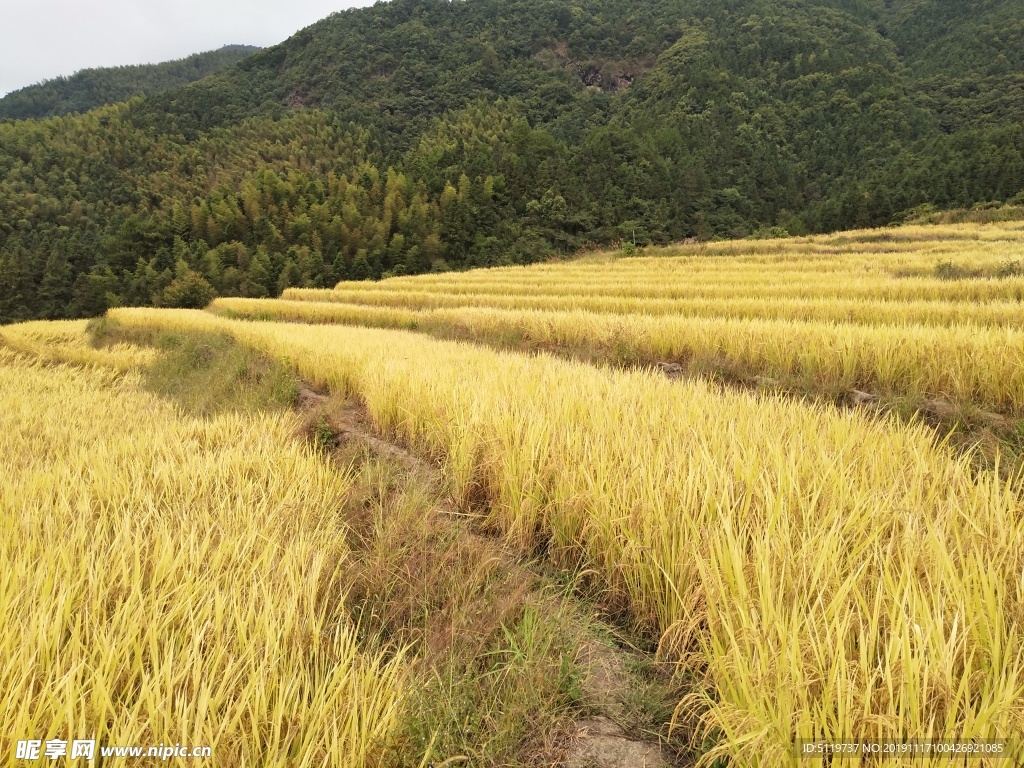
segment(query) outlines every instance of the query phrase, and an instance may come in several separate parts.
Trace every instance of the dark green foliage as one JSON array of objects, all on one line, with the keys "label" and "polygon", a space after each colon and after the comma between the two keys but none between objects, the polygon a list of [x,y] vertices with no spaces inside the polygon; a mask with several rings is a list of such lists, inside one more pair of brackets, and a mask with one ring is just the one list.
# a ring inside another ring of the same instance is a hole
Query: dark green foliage
[{"label": "dark green foliage", "polygon": [[69,77],[61,77],[14,91],[0,99],[0,119],[43,118],[88,111],[97,107],[126,101],[136,96],[151,95],[193,82],[232,66],[257,51],[258,47],[239,45],[228,45],[217,50],[193,55],[183,59],[158,64],[89,69],[82,70]]},{"label": "dark green foliage", "polygon": [[[769,237],[918,220],[991,200],[1017,201],[1024,190],[1024,64],[1018,43],[1024,0],[902,2],[897,0],[588,0],[570,6],[554,0],[397,0],[339,13],[200,82],[77,116],[0,124],[0,320],[92,314],[116,304],[197,303],[212,291],[219,295],[272,296],[291,286],[329,287],[336,281],[535,261],[591,244],[641,246],[686,238]],[[999,218],[997,210],[971,213]]]},{"label": "dark green foliage", "polygon": [[325,417],[321,416],[314,425],[312,435],[312,441],[315,448],[320,452],[329,453],[336,446],[337,440],[329,423]]},{"label": "dark green foliage", "polygon": [[216,291],[202,275],[190,268],[183,262],[179,262],[179,267],[176,278],[162,291],[160,305],[166,307],[196,309],[203,309],[216,297]]},{"label": "dark green foliage", "polygon": [[1019,260],[1007,260],[1002,263],[997,270],[995,277],[1003,279],[1024,275],[1024,264]]}]

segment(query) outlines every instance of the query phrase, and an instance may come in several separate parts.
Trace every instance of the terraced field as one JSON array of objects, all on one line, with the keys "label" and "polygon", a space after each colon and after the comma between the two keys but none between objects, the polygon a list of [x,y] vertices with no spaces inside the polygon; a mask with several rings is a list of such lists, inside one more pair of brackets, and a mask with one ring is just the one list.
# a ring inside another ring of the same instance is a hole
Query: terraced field
[{"label": "terraced field", "polygon": [[[1024,507],[1020,472],[1003,461],[1024,411],[1024,338],[1020,323],[1024,282],[1024,224],[909,228],[792,240],[684,246],[630,258],[609,253],[561,263],[340,285],[332,291],[290,289],[282,300],[221,299],[203,311],[112,309],[107,321],[127,338],[222,337],[288,369],[317,393],[359,403],[375,436],[435,466],[455,513],[521,555],[539,558],[580,582],[633,631],[657,644],[657,654],[674,672],[672,732],[683,735],[703,764],[789,766],[799,739],[1011,739],[1024,732]],[[3,328],[9,362],[27,382],[42,363],[92,365],[91,356],[153,354],[129,347],[88,348],[72,339],[60,342],[48,326]],[[947,439],[913,410],[948,405],[954,432],[957,418],[982,413],[1001,428],[983,463],[972,445]],[[949,765],[949,760],[892,758],[849,765]],[[374,657],[367,680],[387,679],[388,661]]]},{"label": "terraced field", "polygon": [[[343,529],[334,511],[350,491],[352,478],[335,470],[313,451],[290,443],[295,417],[285,413],[190,418],[143,390],[137,368],[151,361],[152,350],[122,346],[100,351],[87,347],[84,323],[38,323],[2,330],[3,341],[48,350],[49,359],[31,358],[0,348],[0,454],[2,458],[0,614],[8,618],[0,629],[0,722],[10,736],[95,740],[122,745],[188,744],[210,746],[220,765],[368,765],[382,736],[394,730],[405,692],[403,659],[360,653],[355,625],[331,594],[339,582],[338,561],[346,557]],[[61,354],[85,366],[76,368],[55,360]],[[281,727],[284,712],[293,726]]]},{"label": "terraced field", "polygon": [[508,347],[547,350],[593,361],[643,366],[665,361],[698,373],[773,384],[835,399],[853,391],[900,401],[911,410],[928,400],[1017,417],[1024,402],[1024,336],[1020,301],[1024,295],[1024,230],[1019,224],[911,228],[739,245],[731,243],[676,248],[640,258],[619,258],[607,254],[565,263],[387,280],[380,283],[341,283],[332,291],[290,289],[281,301],[224,299],[214,302],[213,311],[236,317],[403,328]]}]

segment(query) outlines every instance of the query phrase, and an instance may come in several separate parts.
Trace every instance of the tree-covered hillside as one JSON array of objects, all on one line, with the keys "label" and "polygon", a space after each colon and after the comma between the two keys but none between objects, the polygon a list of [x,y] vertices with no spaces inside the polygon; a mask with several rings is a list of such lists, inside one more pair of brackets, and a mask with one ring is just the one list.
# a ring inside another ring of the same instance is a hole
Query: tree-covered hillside
[{"label": "tree-covered hillside", "polygon": [[44,118],[72,113],[82,113],[97,107],[125,101],[136,96],[156,94],[203,78],[232,66],[257,51],[259,47],[240,45],[228,45],[217,50],[192,55],[183,59],[149,65],[145,65],[84,69],[69,77],[61,77],[14,91],[0,99],[0,119]]},{"label": "tree-covered hillside", "polygon": [[587,244],[742,236],[762,231],[804,232],[883,224],[921,203],[950,208],[1015,197],[1024,190],[1024,61],[1020,46],[1024,0],[823,0],[397,0],[335,15],[198,83],[77,116],[0,123],[0,320],[94,314],[115,303],[200,304],[215,294],[265,296],[295,285],[326,286],[337,280],[535,260]]}]

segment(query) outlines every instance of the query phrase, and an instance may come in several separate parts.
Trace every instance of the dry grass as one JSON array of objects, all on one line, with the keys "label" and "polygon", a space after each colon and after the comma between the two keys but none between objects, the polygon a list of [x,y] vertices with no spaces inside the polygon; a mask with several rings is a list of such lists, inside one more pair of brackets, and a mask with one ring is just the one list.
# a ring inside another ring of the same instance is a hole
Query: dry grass
[{"label": "dry grass", "polygon": [[435,490],[418,475],[354,442],[342,445],[341,459],[357,466],[357,486],[347,510],[352,529],[346,579],[350,586],[349,597],[362,633],[410,648],[413,655],[401,723],[381,764],[398,768],[418,768],[464,755],[473,766],[545,766],[553,756],[546,739],[572,719],[578,684],[577,644],[590,622],[575,604],[515,558],[499,540],[474,534],[470,524],[447,513]]},{"label": "dry grass", "polygon": [[123,372],[133,371],[153,363],[157,357],[153,349],[129,344],[115,344],[98,351],[89,344],[86,320],[52,322],[48,321],[29,322],[15,325],[0,326],[0,344],[33,357],[41,361],[96,366]]}]

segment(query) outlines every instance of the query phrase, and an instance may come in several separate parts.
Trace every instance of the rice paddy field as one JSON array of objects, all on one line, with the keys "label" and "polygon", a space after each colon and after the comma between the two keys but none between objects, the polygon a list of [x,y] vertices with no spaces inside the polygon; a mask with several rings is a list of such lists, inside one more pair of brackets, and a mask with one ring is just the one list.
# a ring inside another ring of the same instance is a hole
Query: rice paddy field
[{"label": "rice paddy field", "polygon": [[[779,766],[814,764],[795,752],[800,740],[1010,740],[1008,758],[971,760],[970,765],[1019,765],[1024,757],[1014,739],[1024,732],[1024,492],[1019,471],[1005,462],[1024,411],[1024,223],[914,227],[772,241],[712,243],[535,265],[341,284],[331,290],[291,289],[280,299],[219,299],[207,310],[114,309],[107,318],[131,340],[169,334],[220,336],[286,368],[317,392],[359,403],[375,436],[435,466],[456,511],[506,547],[584,579],[632,630],[650,640],[675,681],[669,728],[695,746],[690,759],[704,765]],[[0,328],[0,455],[3,459],[0,609],[27,619],[0,627],[4,730],[57,730],[66,722],[159,742],[175,717],[195,731],[193,741],[223,745],[224,764],[377,766],[415,684],[415,649],[368,643],[344,606],[346,539],[332,513],[351,491],[352,475],[288,438],[290,411],[190,417],[143,389],[139,373],[159,351],[127,342],[99,347],[88,343],[83,325],[42,323]],[[913,412],[935,404],[998,421],[1001,430],[986,460]],[[833,761],[834,765],[961,765],[947,758],[886,756]]]},{"label": "rice paddy field", "polygon": [[354,626],[331,593],[337,589],[345,552],[335,511],[352,482],[312,451],[290,443],[291,414],[225,415],[204,419],[187,418],[142,388],[139,373],[125,372],[133,354],[138,365],[148,361],[152,351],[120,347],[101,352],[87,348],[84,323],[36,324],[3,333],[3,339],[42,347],[88,365],[73,367],[0,349],[0,454],[2,458],[0,611],[5,618],[0,634],[0,720],[4,733],[43,740],[72,737],[125,745],[189,744],[210,746],[221,765],[368,765],[378,738],[393,728],[403,694],[403,660],[360,653]]},{"label": "rice paddy field", "polygon": [[1018,222],[984,226],[915,227],[776,241],[710,244],[659,250],[639,258],[618,258],[608,254],[562,263],[385,280],[378,283],[341,283],[333,290],[289,289],[280,301],[221,299],[211,309],[230,316],[319,323],[339,323],[418,330],[453,338],[567,353],[594,361],[641,365],[664,361],[747,381],[766,379],[808,392],[835,396],[855,390],[917,404],[933,398],[960,407],[1019,416],[1024,393],[1024,340],[1019,303],[1024,295],[1024,230]]}]

